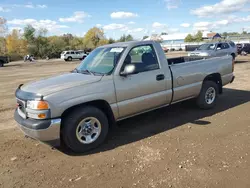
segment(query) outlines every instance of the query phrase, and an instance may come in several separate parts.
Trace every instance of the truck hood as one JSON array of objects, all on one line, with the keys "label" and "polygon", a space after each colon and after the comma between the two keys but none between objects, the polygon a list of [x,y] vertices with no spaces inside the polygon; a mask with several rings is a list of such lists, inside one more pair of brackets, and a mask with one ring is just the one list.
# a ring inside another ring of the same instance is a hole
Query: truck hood
[{"label": "truck hood", "polygon": [[25,91],[43,95],[44,96],[60,91],[66,89],[78,86],[92,83],[97,82],[101,80],[102,76],[98,76],[82,74],[78,73],[68,73],[66,74],[65,74],[49,78],[34,82],[29,83],[23,86],[22,87],[21,89]]}]

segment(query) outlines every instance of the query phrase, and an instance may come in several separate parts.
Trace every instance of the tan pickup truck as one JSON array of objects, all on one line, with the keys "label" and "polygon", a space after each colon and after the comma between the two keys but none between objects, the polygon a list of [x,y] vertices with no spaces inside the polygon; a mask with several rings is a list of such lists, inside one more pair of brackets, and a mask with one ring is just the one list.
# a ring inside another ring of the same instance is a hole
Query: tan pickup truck
[{"label": "tan pickup truck", "polygon": [[16,91],[17,104],[17,108],[14,116],[16,121],[25,134],[31,137],[54,146],[63,143],[75,152],[83,152],[96,147],[104,141],[111,127],[115,125],[115,122],[146,112],[182,101],[194,98],[198,106],[203,109],[208,109],[215,106],[218,95],[222,93],[222,87],[234,80],[233,70],[234,62],[231,56],[227,56],[211,58],[195,57],[182,57],[167,59],[159,43],[151,41],[136,41],[134,42],[116,43],[99,47],[89,54],[75,70],[65,74],[24,85],[20,85]]}]

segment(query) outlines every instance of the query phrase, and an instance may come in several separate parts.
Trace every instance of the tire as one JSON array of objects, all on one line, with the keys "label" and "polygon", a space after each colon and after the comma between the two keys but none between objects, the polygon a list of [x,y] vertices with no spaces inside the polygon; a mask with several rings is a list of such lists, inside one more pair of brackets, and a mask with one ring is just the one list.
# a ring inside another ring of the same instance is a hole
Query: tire
[{"label": "tire", "polygon": [[235,54],[234,53],[232,54],[231,55],[233,59],[234,62],[235,58]]},{"label": "tire", "polygon": [[[200,107],[202,109],[209,109],[213,108],[216,104],[218,93],[218,86],[215,82],[211,81],[204,81],[202,87],[202,88],[198,97],[197,98],[196,102],[199,108]],[[209,94],[210,92],[210,96],[208,96]],[[214,95],[212,94],[213,92],[214,94]]]},{"label": "tire", "polygon": [[[88,151],[97,147],[98,146],[102,143],[103,143],[107,136],[109,129],[108,119],[107,118],[105,114],[99,109],[95,107],[89,106],[84,106],[86,107],[81,107],[76,109],[73,111],[68,115],[66,117],[63,121],[62,129],[61,131],[63,142],[69,148],[73,151],[77,153],[82,153]],[[91,132],[88,128],[90,127],[86,127],[84,126],[88,126],[89,120],[88,122],[89,117],[92,120],[97,121],[94,126],[101,127],[100,131],[99,133],[90,133],[91,137],[95,138],[94,142],[88,143],[83,143],[88,141],[87,140],[85,136],[79,136],[80,132],[85,132],[80,134],[87,134]],[[86,130],[80,127],[81,124],[86,128]],[[96,138],[92,135],[94,135],[96,134]],[[86,122],[84,123],[82,124],[82,122]]]},{"label": "tire", "polygon": [[67,59],[68,61],[72,61],[72,57],[68,57]]},{"label": "tire", "polygon": [[0,63],[0,67],[3,67],[4,65],[1,61]]}]

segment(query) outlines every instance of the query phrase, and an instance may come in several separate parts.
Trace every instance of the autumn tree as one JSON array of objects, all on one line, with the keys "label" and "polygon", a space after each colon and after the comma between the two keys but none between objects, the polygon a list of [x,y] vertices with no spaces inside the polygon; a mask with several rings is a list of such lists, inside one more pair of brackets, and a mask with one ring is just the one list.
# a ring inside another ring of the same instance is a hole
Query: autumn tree
[{"label": "autumn tree", "polygon": [[6,46],[9,57],[10,55],[14,60],[17,59],[21,59],[27,52],[27,44],[25,40],[22,37],[19,31],[15,29],[13,29],[11,33],[6,38]]},{"label": "autumn tree", "polygon": [[[85,34],[84,39],[84,43],[85,47],[93,49],[100,45],[102,43],[104,43],[104,41],[102,40],[106,39],[104,35],[104,31],[101,29],[96,27],[92,27],[94,28],[89,29],[87,33]],[[108,41],[107,42],[108,44]]]},{"label": "autumn tree", "polygon": [[21,44],[20,41],[19,31],[15,29],[13,29],[11,34],[8,35],[6,39],[6,44],[7,50],[9,54],[18,54],[20,51],[21,46],[19,45]]}]

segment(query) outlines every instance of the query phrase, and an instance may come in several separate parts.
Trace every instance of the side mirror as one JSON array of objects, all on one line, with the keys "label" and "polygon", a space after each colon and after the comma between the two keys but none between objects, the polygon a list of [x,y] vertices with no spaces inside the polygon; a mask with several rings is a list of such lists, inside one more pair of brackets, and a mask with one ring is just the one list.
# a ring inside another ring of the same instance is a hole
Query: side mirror
[{"label": "side mirror", "polygon": [[131,64],[128,65],[127,64],[124,68],[124,71],[120,73],[121,76],[125,76],[133,74],[136,74],[136,69],[135,65]]},{"label": "side mirror", "polygon": [[219,47],[215,50],[221,50],[221,48]]}]

